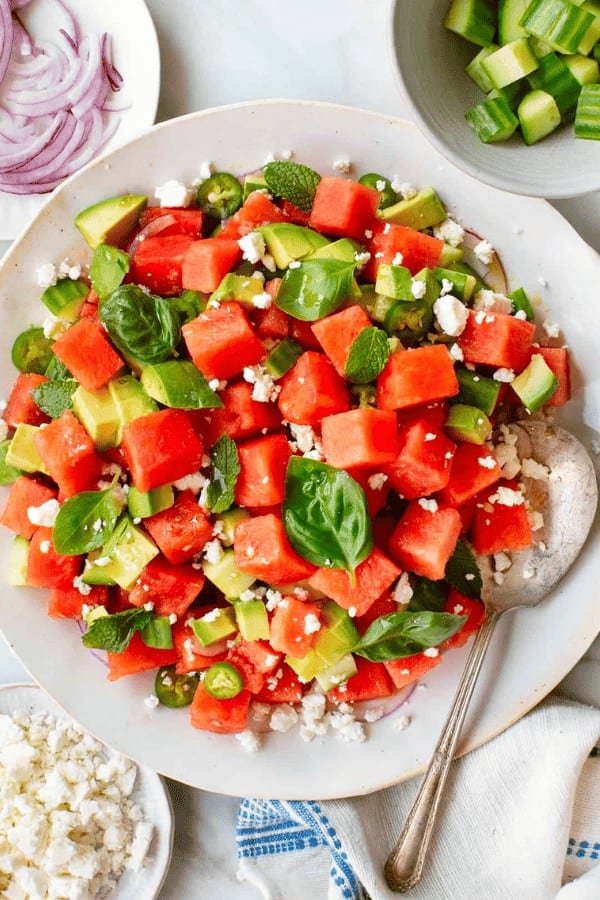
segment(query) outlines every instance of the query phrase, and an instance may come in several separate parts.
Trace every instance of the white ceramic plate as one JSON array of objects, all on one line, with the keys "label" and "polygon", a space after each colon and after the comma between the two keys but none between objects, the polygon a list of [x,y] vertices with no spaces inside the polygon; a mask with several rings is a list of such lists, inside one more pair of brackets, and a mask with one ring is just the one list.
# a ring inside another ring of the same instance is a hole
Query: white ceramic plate
[{"label": "white ceramic plate", "polygon": [[[26,323],[43,319],[34,271],[42,262],[89,258],[72,222],[77,211],[103,198],[127,192],[153,192],[154,186],[174,177],[190,184],[199,174],[203,161],[212,161],[221,169],[242,173],[259,167],[269,154],[287,150],[322,173],[332,174],[334,161],[348,157],[357,176],[369,170],[394,175],[417,185],[436,185],[445,203],[469,226],[487,237],[502,255],[513,286],[522,285],[540,303],[540,314],[561,322],[574,358],[574,397],[563,420],[587,443],[600,437],[600,357],[591,337],[600,333],[600,309],[594,295],[600,282],[600,260],[553,208],[543,201],[517,197],[485,186],[452,167],[406,122],[354,109],[310,102],[264,101],[208,110],[165,123],[78,174],[58,190],[5,258],[0,269],[0,288],[5,298],[0,310],[0,396],[5,396],[15,375],[8,358],[13,339]],[[260,753],[245,754],[236,738],[197,732],[190,727],[187,710],[148,709],[143,701],[153,690],[153,675],[143,674],[108,683],[104,667],[81,646],[79,630],[72,622],[49,620],[44,614],[44,598],[38,590],[4,587],[0,594],[0,624],[7,639],[36,679],[85,727],[132,758],[171,777],[198,787],[227,794],[313,799],[366,793],[407,778],[423,769],[446,713],[464,660],[464,650],[452,651],[410,699],[411,726],[399,735],[386,719],[371,727],[368,742],[348,745],[326,737],[306,745],[295,732],[268,736]],[[481,744],[516,720],[553,688],[581,657],[600,628],[597,569],[591,551],[599,525],[570,574],[541,606],[503,619],[487,658],[465,733],[462,750]],[[6,530],[0,537],[0,554],[5,555],[12,536]]]},{"label": "white ceramic plate", "polygon": [[[101,4],[85,0],[66,0],[68,6],[77,19],[83,33],[108,32],[112,37],[112,60],[124,79],[123,87],[117,98],[129,107],[120,114],[120,125],[106,149],[117,147],[149,128],[155,121],[160,85],[160,62],[158,42],[154,25],[144,0],[102,0]],[[42,195],[16,195],[0,192],[0,240],[10,240],[16,237],[38,211],[46,198]],[[30,8],[26,8],[24,18],[31,22],[34,36],[51,39],[58,25],[56,0],[34,0]]]},{"label": "white ceramic plate", "polygon": [[[170,797],[163,780],[155,773],[143,767],[138,767],[136,782],[131,797],[142,808],[145,819],[154,825],[154,833],[150,849],[148,863],[138,871],[125,871],[111,895],[114,900],[138,900],[142,897],[148,900],[157,898],[168,871],[172,851],[174,832],[173,812]],[[65,718],[65,712],[46,692],[36,685],[24,683],[0,685],[0,714],[12,715],[17,711],[49,713],[56,718]]]}]

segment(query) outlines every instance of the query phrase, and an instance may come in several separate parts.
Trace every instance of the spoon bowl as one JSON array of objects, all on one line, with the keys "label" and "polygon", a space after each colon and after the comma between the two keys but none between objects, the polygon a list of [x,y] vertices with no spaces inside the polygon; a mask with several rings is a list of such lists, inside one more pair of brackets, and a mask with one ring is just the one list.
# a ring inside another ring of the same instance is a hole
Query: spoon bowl
[{"label": "spoon bowl", "polygon": [[547,477],[535,478],[523,476],[523,489],[532,509],[542,514],[544,523],[531,547],[512,555],[510,567],[501,573],[493,571],[490,557],[478,557],[482,579],[482,597],[487,615],[475,638],[449,714],[403,829],[386,862],[385,876],[390,889],[404,894],[419,882],[450,765],[485,653],[498,620],[508,610],[535,605],[546,596],[572,565],[584,544],[595,517],[598,500],[598,488],[593,464],[584,446],[565,429],[543,420],[530,420],[513,423],[507,427],[516,438],[516,450],[520,460],[531,459],[547,469]]}]

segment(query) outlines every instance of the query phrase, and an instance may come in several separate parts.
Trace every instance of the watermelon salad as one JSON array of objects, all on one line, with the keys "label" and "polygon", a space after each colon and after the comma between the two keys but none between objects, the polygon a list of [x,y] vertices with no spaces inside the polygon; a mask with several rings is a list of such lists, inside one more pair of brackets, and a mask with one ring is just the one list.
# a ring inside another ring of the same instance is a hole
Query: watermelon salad
[{"label": "watermelon salad", "polygon": [[132,675],[149,680],[148,706],[186,707],[194,729],[236,734],[248,750],[258,746],[257,731],[299,729],[306,741],[331,729],[343,740],[363,740],[369,723],[399,707],[408,688],[477,630],[484,615],[477,555],[491,556],[498,583],[516,553],[535,541],[544,519],[524,493],[521,476],[546,479],[549,472],[534,460],[520,460],[508,424],[521,416],[543,415],[569,398],[568,354],[551,322],[537,332],[532,304],[521,286],[510,291],[490,243],[466,234],[431,186],[419,190],[372,172],[359,178],[322,175],[292,160],[278,160],[241,179],[227,172],[212,173],[194,189],[174,180],[156,188],[157,206],[141,194],[107,198],[82,211],[74,222],[92,251],[88,267],[52,262],[39,268],[41,324],[19,334],[11,354],[18,372],[5,406],[0,479],[7,487],[0,522],[14,533],[8,582],[46,590],[48,616],[78,620],[83,644],[105,660],[109,681]]}]

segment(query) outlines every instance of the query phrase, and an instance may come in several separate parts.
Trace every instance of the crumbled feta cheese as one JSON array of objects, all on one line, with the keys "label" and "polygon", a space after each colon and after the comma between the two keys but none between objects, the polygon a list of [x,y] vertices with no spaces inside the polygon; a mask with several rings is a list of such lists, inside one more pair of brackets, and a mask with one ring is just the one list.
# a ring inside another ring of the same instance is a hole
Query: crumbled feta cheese
[{"label": "crumbled feta cheese", "polygon": [[519,491],[503,486],[499,486],[494,493],[487,498],[489,503],[510,507],[521,505],[524,503],[524,495]]},{"label": "crumbled feta cheese", "polygon": [[199,176],[202,182],[208,180],[214,172],[214,164],[210,161],[205,160],[200,164],[199,171]]},{"label": "crumbled feta cheese", "polygon": [[464,242],[464,230],[459,223],[447,217],[446,219],[434,227],[433,231],[436,238],[444,241],[451,246],[458,247]]},{"label": "crumbled feta cheese", "polygon": [[281,388],[280,386],[276,384],[273,378],[263,365],[258,364],[253,366],[248,366],[243,369],[243,377],[245,381],[253,385],[252,398],[258,402],[268,402],[276,400]]},{"label": "crumbled feta cheese", "polygon": [[198,495],[203,488],[210,482],[206,477],[199,472],[184,476],[172,483],[174,488],[180,491],[189,490]]},{"label": "crumbled feta cheese", "polygon": [[144,705],[151,709],[155,709],[159,704],[159,700],[157,696],[153,694],[151,694],[144,699]]},{"label": "crumbled feta cheese", "polygon": [[352,164],[350,160],[346,157],[336,159],[333,163],[333,167],[334,171],[338,172],[345,175],[350,173],[352,168]]},{"label": "crumbled feta cheese", "polygon": [[544,517],[542,513],[538,511],[534,510],[528,510],[528,519],[530,527],[532,531],[538,531],[544,527]]},{"label": "crumbled feta cheese", "polygon": [[207,542],[204,547],[204,557],[209,564],[217,564],[221,559],[223,555],[223,548],[221,542],[217,539]]},{"label": "crumbled feta cheese", "polygon": [[313,613],[309,613],[305,616],[304,625],[304,634],[309,635],[320,631],[321,624],[317,616]]},{"label": "crumbled feta cheese", "polygon": [[491,265],[495,251],[490,242],[484,239],[477,243],[473,249],[474,254],[481,263],[485,265]]},{"label": "crumbled feta cheese", "polygon": [[420,498],[418,501],[419,506],[425,510],[433,513],[438,510],[438,504],[436,500],[432,499]]},{"label": "crumbled feta cheese", "polygon": [[524,310],[520,309],[522,310],[517,310],[514,314],[514,318],[522,320],[526,320],[527,318],[527,314]]},{"label": "crumbled feta cheese", "polygon": [[367,251],[361,252],[356,251],[354,254],[354,258],[357,263],[361,266],[365,265],[371,258],[371,254]]},{"label": "crumbled feta cheese", "polygon": [[498,552],[493,555],[494,569],[498,572],[504,572],[511,568],[512,564],[512,560],[508,554],[504,552]]},{"label": "crumbled feta cheese", "polygon": [[[172,625],[176,623],[178,619],[178,617],[176,613],[170,613],[168,617],[169,623],[170,624]],[[162,680],[166,683],[165,679]]]},{"label": "crumbled feta cheese", "polygon": [[259,232],[255,231],[247,234],[242,237],[237,241],[238,245],[242,251],[243,258],[254,264],[260,262],[266,253],[266,245],[263,237]]},{"label": "crumbled feta cheese", "polygon": [[430,442],[434,440],[436,440],[437,436],[436,433],[431,432],[427,432],[424,437],[424,442]]},{"label": "crumbled feta cheese", "polygon": [[238,733],[235,736],[245,751],[249,753],[257,752],[260,748],[262,742],[260,736],[256,733],[248,729]]},{"label": "crumbled feta cheese", "polygon": [[417,280],[413,280],[411,286],[411,293],[415,299],[421,299],[425,296],[427,288],[424,281]]},{"label": "crumbled feta cheese", "polygon": [[81,266],[78,264],[74,264],[68,259],[63,259],[60,264],[58,270],[58,274],[60,278],[68,278],[71,280],[78,280],[81,275]]},{"label": "crumbled feta cheese", "polygon": [[219,618],[221,614],[220,609],[216,607],[201,617],[202,621],[209,624],[215,621]]},{"label": "crumbled feta cheese", "polygon": [[376,707],[367,709],[364,714],[364,720],[368,723],[373,723],[377,721],[382,718],[385,712],[382,707]]},{"label": "crumbled feta cheese", "polygon": [[504,582],[505,575],[501,572],[494,572],[493,575],[493,579],[496,585],[501,586]]},{"label": "crumbled feta cheese", "polygon": [[433,310],[438,324],[441,330],[446,334],[456,337],[460,335],[465,329],[468,318],[468,309],[459,299],[450,294],[446,294],[440,296],[434,303]]},{"label": "crumbled feta cheese", "polygon": [[402,715],[394,718],[392,725],[392,729],[397,732],[405,730],[410,724],[411,720],[409,716],[406,715]]},{"label": "crumbled feta cheese", "polygon": [[454,360],[459,362],[464,361],[464,355],[462,349],[457,342],[450,346],[449,351],[450,355]]},{"label": "crumbled feta cheese", "polygon": [[376,473],[370,476],[369,475],[367,482],[369,487],[373,490],[381,490],[388,479],[387,475],[383,473]]},{"label": "crumbled feta cheese", "polygon": [[549,468],[542,464],[531,458],[524,458],[521,462],[521,471],[524,476],[537,480],[548,480],[550,473]]},{"label": "crumbled feta cheese", "polygon": [[493,456],[483,456],[478,458],[477,462],[481,467],[489,469],[494,469],[495,465],[496,465],[496,461]]},{"label": "crumbled feta cheese", "polygon": [[31,506],[27,508],[27,517],[32,524],[43,527],[53,527],[57,516],[60,509],[60,505],[57,499],[53,498],[46,501],[39,506],[35,507]]},{"label": "crumbled feta cheese", "polygon": [[502,383],[509,383],[513,381],[515,377],[515,372],[511,368],[502,367],[495,370],[492,377],[496,381]]},{"label": "crumbled feta cheese", "polygon": [[418,190],[410,182],[402,181],[399,175],[394,175],[391,182],[392,188],[395,192],[400,194],[404,200],[410,200],[418,194]]},{"label": "crumbled feta cheese", "polygon": [[350,606],[347,611],[350,618],[352,618],[356,617],[357,611],[356,607],[354,606]]},{"label": "crumbled feta cheese", "polygon": [[548,320],[543,320],[542,327],[548,337],[553,338],[558,338],[560,335],[560,326],[556,323],[552,322]]},{"label": "crumbled feta cheese", "polygon": [[491,290],[479,290],[475,296],[472,305],[475,310],[489,312],[508,314],[512,313],[512,300],[503,294],[495,292]]},{"label": "crumbled feta cheese", "polygon": [[364,237],[368,240],[372,238],[373,236],[373,231],[369,229],[366,229],[364,232]]},{"label": "crumbled feta cheese", "polygon": [[[401,266],[403,263],[404,257],[402,252],[398,251],[394,256],[391,264],[395,266]],[[376,258],[377,256],[379,254],[376,254]]]},{"label": "crumbled feta cheese", "polygon": [[51,313],[49,313],[45,318],[42,324],[42,329],[45,337],[50,340],[56,339],[67,330],[71,323],[58,317]]},{"label": "crumbled feta cheese", "polygon": [[[151,600],[143,604],[143,609],[148,612],[150,612],[154,610],[154,604]],[[143,585],[144,588],[148,587],[147,585]]]},{"label": "crumbled feta cheese", "polygon": [[392,599],[400,605],[404,606],[408,605],[413,595],[413,590],[410,584],[409,576],[407,572],[403,572],[399,578],[392,594]]},{"label": "crumbled feta cheese", "polygon": [[266,605],[267,611],[272,611],[277,608],[285,602],[281,593],[278,591],[271,589],[267,589],[266,594]]},{"label": "crumbled feta cheese", "polygon": [[300,268],[301,264],[302,263],[298,260],[293,260],[289,263],[288,268],[293,270],[294,269]]},{"label": "crumbled feta cheese", "polygon": [[68,897],[77,900],[105,896],[112,891],[126,868],[141,868],[150,846],[154,827],[143,819],[143,812],[130,798],[136,776],[136,766],[116,752],[110,752],[73,722],[40,713],[17,712],[12,716],[0,716],[0,782],[2,789],[0,808],[0,893],[8,899]]},{"label": "crumbled feta cheese", "polygon": [[269,722],[270,727],[273,731],[282,732],[287,732],[298,723],[299,717],[294,707],[289,704],[278,704],[271,714]]},{"label": "crumbled feta cheese", "polygon": [[443,278],[441,285],[441,296],[452,292],[454,288],[454,283],[446,278]]},{"label": "crumbled feta cheese", "polygon": [[218,379],[213,377],[208,383],[209,388],[214,391],[224,390],[227,385],[227,381]]},{"label": "crumbled feta cheese", "polygon": [[51,263],[44,263],[36,268],[36,281],[38,286],[43,289],[46,289],[56,284],[58,275],[55,265]]},{"label": "crumbled feta cheese", "polygon": [[47,554],[50,550],[51,546],[51,542],[48,540],[43,540],[40,544],[39,548],[41,553],[43,554]]},{"label": "crumbled feta cheese", "polygon": [[542,276],[539,276],[537,280],[540,285],[541,286],[545,288],[548,287],[548,282],[546,278]]},{"label": "crumbled feta cheese", "polygon": [[186,207],[190,205],[194,195],[193,191],[177,180],[172,179],[156,187],[154,197],[158,199],[161,207]]},{"label": "crumbled feta cheese", "polygon": [[261,309],[267,309],[271,307],[273,301],[271,295],[266,291],[263,292],[252,297],[252,304],[254,308]]},{"label": "crumbled feta cheese", "polygon": [[428,648],[423,651],[423,655],[432,658],[439,656],[439,649],[436,647],[432,647]]}]

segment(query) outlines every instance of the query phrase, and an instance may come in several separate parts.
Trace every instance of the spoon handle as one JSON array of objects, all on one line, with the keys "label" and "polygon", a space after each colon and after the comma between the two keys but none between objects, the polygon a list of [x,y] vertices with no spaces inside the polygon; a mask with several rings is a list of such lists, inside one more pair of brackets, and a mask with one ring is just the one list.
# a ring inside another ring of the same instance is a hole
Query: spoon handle
[{"label": "spoon handle", "polygon": [[490,611],[475,638],[448,717],[403,829],[385,864],[385,875],[388,885],[393,892],[405,893],[418,883],[421,877],[426,855],[450,765],[465,716],[490,639],[501,612]]}]

